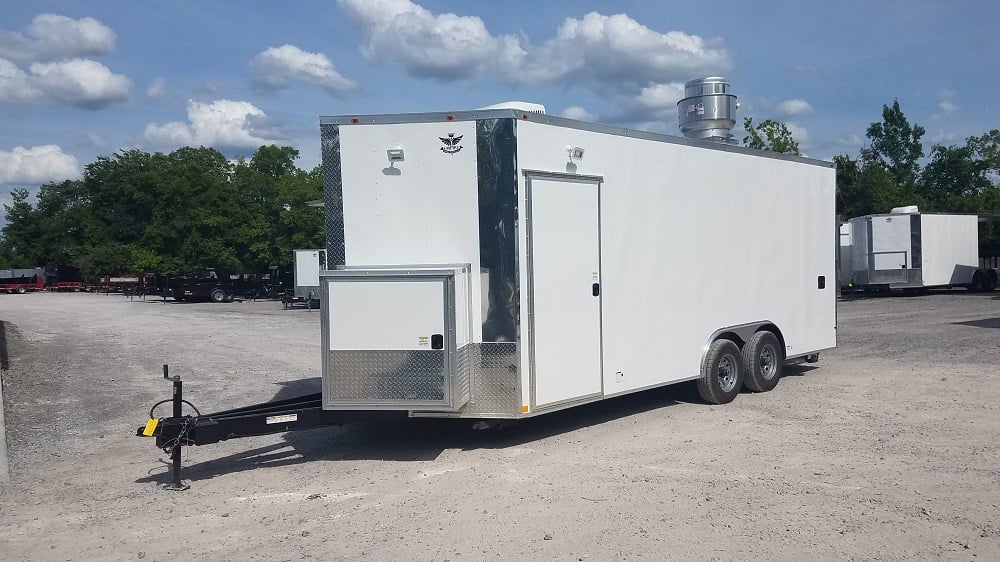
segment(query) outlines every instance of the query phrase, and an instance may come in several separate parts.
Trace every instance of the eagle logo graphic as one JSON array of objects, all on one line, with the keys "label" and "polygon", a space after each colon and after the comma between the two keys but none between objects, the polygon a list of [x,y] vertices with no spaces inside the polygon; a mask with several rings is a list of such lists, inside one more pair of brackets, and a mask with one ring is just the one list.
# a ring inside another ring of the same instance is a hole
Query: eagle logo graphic
[{"label": "eagle logo graphic", "polygon": [[459,145],[463,138],[463,135],[456,136],[455,133],[449,133],[447,137],[438,137],[444,145],[440,150],[448,154],[454,154],[462,150],[463,146]]}]

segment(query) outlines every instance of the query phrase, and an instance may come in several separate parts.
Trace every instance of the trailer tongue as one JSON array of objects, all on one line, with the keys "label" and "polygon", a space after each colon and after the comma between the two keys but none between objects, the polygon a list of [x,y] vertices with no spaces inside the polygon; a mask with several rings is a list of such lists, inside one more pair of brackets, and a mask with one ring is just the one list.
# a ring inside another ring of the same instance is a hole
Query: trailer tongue
[{"label": "trailer tongue", "polygon": [[[204,445],[232,439],[340,425],[362,418],[369,418],[375,413],[369,412],[324,410],[322,406],[322,393],[309,394],[289,399],[265,402],[209,414],[201,414],[193,404],[183,398],[183,385],[180,376],[168,376],[168,365],[163,365],[163,377],[172,382],[173,390],[172,398],[153,404],[146,424],[137,428],[136,435],[142,437],[155,437],[156,445],[171,457],[171,482],[166,489],[184,490],[190,487],[181,480],[181,454],[183,446]],[[159,418],[154,416],[157,406],[172,404],[172,416]],[[188,405],[194,414],[183,414],[183,404]]]}]

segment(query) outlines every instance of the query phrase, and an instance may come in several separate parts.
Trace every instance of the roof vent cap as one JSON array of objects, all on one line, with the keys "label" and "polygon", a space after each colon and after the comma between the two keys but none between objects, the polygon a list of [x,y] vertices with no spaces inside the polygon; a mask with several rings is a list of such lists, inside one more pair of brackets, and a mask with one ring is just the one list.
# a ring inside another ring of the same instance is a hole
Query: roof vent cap
[{"label": "roof vent cap", "polygon": [[677,103],[679,127],[683,135],[688,138],[709,140],[731,144],[737,144],[730,130],[735,126],[735,114],[740,106],[736,96],[730,93],[730,84],[726,78],[714,76],[691,80],[685,83],[685,97]]},{"label": "roof vent cap", "polygon": [[509,101],[479,108],[478,110],[511,109],[517,110],[529,113],[545,114],[545,108],[543,104],[519,101]]}]

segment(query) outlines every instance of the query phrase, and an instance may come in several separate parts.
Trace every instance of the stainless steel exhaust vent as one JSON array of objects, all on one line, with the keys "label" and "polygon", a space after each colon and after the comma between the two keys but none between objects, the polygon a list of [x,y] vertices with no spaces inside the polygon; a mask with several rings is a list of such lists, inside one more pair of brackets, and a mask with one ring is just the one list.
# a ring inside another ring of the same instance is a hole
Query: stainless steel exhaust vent
[{"label": "stainless steel exhaust vent", "polygon": [[727,79],[720,77],[706,77],[687,81],[685,85],[685,98],[678,102],[678,119],[680,129],[684,137],[736,144],[731,131],[735,124],[735,113],[740,108],[736,96],[730,93],[730,85]]}]

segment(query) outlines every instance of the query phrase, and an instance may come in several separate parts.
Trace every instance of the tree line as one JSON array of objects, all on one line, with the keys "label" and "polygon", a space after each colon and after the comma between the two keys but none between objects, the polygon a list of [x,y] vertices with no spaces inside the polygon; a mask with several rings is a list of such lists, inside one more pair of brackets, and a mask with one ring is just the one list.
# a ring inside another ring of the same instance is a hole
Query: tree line
[{"label": "tree line", "polygon": [[[910,123],[902,111],[897,99],[892,105],[883,105],[881,121],[871,123],[865,132],[869,143],[855,156],[845,154],[835,156],[836,174],[837,211],[841,220],[871,214],[886,213],[895,206],[917,205],[921,212],[966,213],[1000,216],[1000,185],[996,182],[1000,174],[1000,130],[993,129],[980,136],[967,137],[964,143],[949,146],[935,145],[926,154],[921,140],[926,131],[922,126]],[[770,118],[755,125],[751,117],[744,120],[747,135],[743,140],[744,146],[799,155],[798,145],[787,126]],[[980,232],[980,255],[986,257],[1000,256],[1000,220],[983,223]],[[926,164],[920,164],[927,155]]]},{"label": "tree line", "polygon": [[126,150],[100,157],[85,167],[82,179],[44,184],[33,203],[27,189],[12,189],[10,204],[4,204],[7,222],[0,235],[0,268],[42,267],[77,272],[88,281],[100,275],[135,275],[154,272],[181,274],[212,268],[233,272],[265,272],[269,266],[290,264],[292,249],[325,247],[323,211],[306,204],[323,196],[319,167],[307,172],[296,168],[297,149],[272,145],[260,147],[249,159],[228,160],[213,148],[180,148],[168,154]]},{"label": "tree line", "polygon": [[[0,269],[39,266],[77,271],[88,280],[100,275],[134,275],[151,272],[184,273],[211,268],[251,273],[290,264],[292,249],[325,247],[323,211],[306,204],[323,196],[320,168],[305,172],[294,165],[299,153],[292,147],[262,146],[249,159],[228,160],[216,149],[184,147],[167,154],[125,149],[86,165],[82,179],[44,184],[33,203],[27,188],[13,189],[11,204],[5,204],[6,224],[0,233]],[[954,146],[934,145],[926,155],[921,141],[925,128],[909,122],[896,101],[883,107],[881,119],[866,128],[867,145],[856,155],[836,155],[837,211],[841,219],[886,212],[893,207],[915,204],[924,212],[952,212],[1000,215],[1000,130],[995,129]],[[770,118],[755,124],[752,117],[745,118],[744,146],[799,155],[799,145],[786,125]],[[1000,256],[1000,221],[983,225],[980,251],[983,256]]]}]

